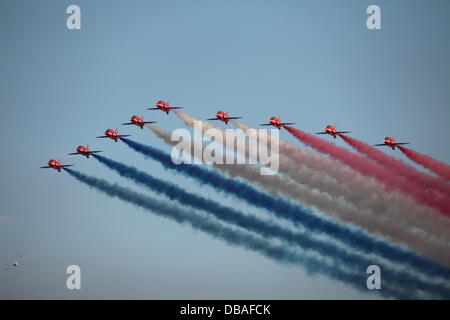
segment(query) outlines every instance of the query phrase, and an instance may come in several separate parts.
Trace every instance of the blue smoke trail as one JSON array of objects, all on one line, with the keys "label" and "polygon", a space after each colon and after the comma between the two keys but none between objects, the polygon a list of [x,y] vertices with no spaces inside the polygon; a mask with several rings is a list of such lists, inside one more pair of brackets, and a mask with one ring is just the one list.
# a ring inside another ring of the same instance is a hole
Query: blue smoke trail
[{"label": "blue smoke trail", "polygon": [[351,265],[358,265],[360,268],[370,262],[363,258],[349,254],[345,250],[330,245],[326,242],[322,240],[314,240],[304,234],[285,229],[280,226],[269,223],[250,214],[244,214],[229,207],[227,207],[215,201],[186,191],[172,183],[156,178],[131,166],[115,161],[103,156],[97,155],[93,155],[99,162],[123,176],[146,187],[155,192],[160,193],[172,200],[178,201],[197,209],[203,210],[226,222],[239,225],[247,230],[259,233],[267,237],[277,237],[291,243],[300,245],[304,250],[316,250],[326,256],[336,256],[343,263],[347,262]]},{"label": "blue smoke trail", "polygon": [[[151,190],[162,194],[173,200],[197,209],[203,210],[228,223],[235,224],[246,229],[260,234],[265,237],[276,237],[283,240],[297,244],[306,249],[313,250],[338,262],[348,270],[356,269],[352,271],[357,273],[374,262],[357,255],[349,253],[327,242],[310,238],[306,234],[295,233],[273,224],[267,222],[254,216],[242,213],[231,208],[224,206],[217,202],[185,191],[181,188],[172,183],[156,178],[131,166],[112,160],[103,156],[93,155],[100,162],[118,173],[122,176],[147,187]],[[383,272],[383,281],[389,285],[384,285],[384,289],[399,283],[402,285],[393,289],[397,291],[408,290],[424,290],[429,291],[450,297],[450,291],[436,285],[421,282],[407,274],[384,269]]]},{"label": "blue smoke trail", "polygon": [[171,157],[166,153],[156,148],[146,145],[125,138],[121,140],[134,150],[159,162],[167,169],[171,169],[194,178],[201,183],[226,192],[227,194],[231,194],[255,206],[261,207],[277,213],[277,215],[295,223],[303,225],[309,230],[327,234],[333,236],[343,242],[356,249],[360,249],[364,252],[379,255],[393,261],[405,264],[412,268],[417,268],[423,273],[433,276],[440,276],[450,280],[450,270],[438,264],[415,253],[373,237],[362,231],[350,229],[328,219],[316,216],[311,212],[301,206],[280,198],[275,198],[268,194],[260,191],[246,183],[227,178],[213,171],[205,169],[197,165],[177,165],[173,163]]},{"label": "blue smoke trail", "polygon": [[[327,266],[315,258],[299,255],[283,245],[275,245],[266,240],[243,231],[235,230],[225,226],[218,222],[198,215],[193,211],[189,211],[182,207],[161,201],[153,197],[141,194],[116,184],[112,184],[105,180],[90,176],[84,174],[75,170],[64,168],[68,173],[79,181],[111,197],[116,197],[124,201],[145,209],[150,211],[158,215],[174,220],[179,223],[188,223],[195,229],[202,231],[217,239],[224,240],[227,244],[232,245],[239,246],[248,250],[253,250],[267,257],[282,263],[301,265],[309,272],[314,274],[319,273],[327,275],[336,280],[351,284],[353,287],[363,292],[367,292],[365,275],[362,271],[360,275],[350,274],[338,269]],[[386,291],[378,289],[377,293],[388,296],[404,299],[411,298],[411,295],[391,295]]]}]

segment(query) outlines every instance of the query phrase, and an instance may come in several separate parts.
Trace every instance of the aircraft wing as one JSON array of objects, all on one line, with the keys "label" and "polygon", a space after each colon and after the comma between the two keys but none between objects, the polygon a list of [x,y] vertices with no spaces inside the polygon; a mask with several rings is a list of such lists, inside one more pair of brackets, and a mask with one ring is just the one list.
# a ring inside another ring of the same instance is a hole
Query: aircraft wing
[{"label": "aircraft wing", "polygon": [[219,118],[216,117],[216,118],[205,119],[208,120],[219,120]]},{"label": "aircraft wing", "polygon": [[260,124],[260,126],[270,126],[273,124],[268,123],[270,124]]},{"label": "aircraft wing", "polygon": [[74,153],[70,153],[67,155],[78,155],[80,153],[76,152]]},{"label": "aircraft wing", "polygon": [[185,107],[174,107],[170,106],[169,108],[170,110],[175,109],[181,109]]},{"label": "aircraft wing", "polygon": [[335,133],[340,134],[350,133],[352,132],[346,131],[338,131]]},{"label": "aircraft wing", "polygon": [[98,136],[95,138],[108,138],[108,136]]},{"label": "aircraft wing", "polygon": [[228,119],[242,119],[242,117],[228,117]]},{"label": "aircraft wing", "polygon": [[384,144],[376,144],[372,146],[386,146],[386,144],[382,143]]},{"label": "aircraft wing", "polygon": [[147,110],[158,110],[161,108],[147,108]]},{"label": "aircraft wing", "polygon": [[75,165],[62,165],[63,168],[73,166]]},{"label": "aircraft wing", "polygon": [[92,154],[93,153],[98,153],[103,151],[88,151]]},{"label": "aircraft wing", "polygon": [[43,167],[39,167],[42,168],[53,168],[50,166],[41,166]]},{"label": "aircraft wing", "polygon": [[395,143],[395,145],[402,145],[409,144],[411,143]]},{"label": "aircraft wing", "polygon": [[314,133],[317,134],[327,134],[327,132],[316,132],[318,133]]},{"label": "aircraft wing", "polygon": [[130,122],[128,123],[122,123],[122,125],[132,125],[135,123]]},{"label": "aircraft wing", "polygon": [[296,123],[279,123],[282,125],[293,125]]},{"label": "aircraft wing", "polygon": [[148,122],[144,122],[142,123],[147,124],[158,123],[156,121],[146,121]]},{"label": "aircraft wing", "polygon": [[117,135],[120,137],[126,137],[131,135]]}]

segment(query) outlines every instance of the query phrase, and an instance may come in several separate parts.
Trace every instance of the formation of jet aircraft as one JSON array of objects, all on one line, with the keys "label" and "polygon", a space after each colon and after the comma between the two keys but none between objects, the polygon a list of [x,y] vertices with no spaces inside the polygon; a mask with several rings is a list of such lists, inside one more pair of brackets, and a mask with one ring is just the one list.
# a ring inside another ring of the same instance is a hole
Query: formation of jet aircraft
[{"label": "formation of jet aircraft", "polygon": [[[160,110],[168,114],[169,114],[171,110],[181,109],[184,107],[174,106],[170,106],[170,98],[166,101],[160,100],[154,105],[157,107],[147,108],[149,110]],[[287,126],[293,125],[296,123],[288,122],[281,122],[281,116],[277,117],[271,117],[268,123],[259,124],[262,126],[272,126],[280,130]],[[156,123],[156,121],[144,121],[144,117],[142,114],[141,117],[135,115],[130,118],[129,122],[123,123],[121,125],[134,125],[142,129],[146,123],[147,124]],[[220,111],[217,112],[214,118],[206,119],[209,121],[221,121],[228,125],[229,121],[233,119],[242,119],[242,117],[233,117],[229,116],[228,109],[226,112]],[[128,137],[128,134],[118,134],[118,127],[114,130],[110,129],[106,130],[103,136],[99,136],[95,138],[108,138],[116,142],[123,137]],[[67,154],[70,155],[81,155],[87,158],[92,154],[102,152],[101,150],[89,150],[89,144],[85,147],[81,145],[76,148],[76,152]],[[48,161],[48,165],[39,168],[52,168],[60,172],[64,168],[74,166],[71,164],[62,164],[60,159],[57,161],[53,159]],[[349,131],[338,131],[335,126],[329,125],[322,132],[318,132],[315,134],[327,134],[335,138],[341,134],[352,133]],[[395,142],[395,135],[393,138],[387,137],[384,140],[382,144],[376,144],[373,146],[387,146],[395,150],[396,147],[400,145],[409,144],[408,142]]]}]

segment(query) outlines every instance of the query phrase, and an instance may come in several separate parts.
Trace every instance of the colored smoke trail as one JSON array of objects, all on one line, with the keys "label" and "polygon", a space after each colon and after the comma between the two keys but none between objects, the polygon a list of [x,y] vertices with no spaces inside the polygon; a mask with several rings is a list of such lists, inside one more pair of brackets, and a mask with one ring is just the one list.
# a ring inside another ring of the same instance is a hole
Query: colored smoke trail
[{"label": "colored smoke trail", "polygon": [[395,189],[399,190],[414,197],[418,201],[424,204],[435,208],[445,215],[450,215],[450,203],[445,198],[436,196],[436,194],[413,185],[406,179],[395,175],[375,163],[371,162],[367,159],[352,153],[344,148],[336,146],[333,144],[297,129],[290,127],[285,127],[287,131],[303,143],[312,147],[320,152],[327,154],[341,161],[362,174],[374,177],[387,186],[389,191]]},{"label": "colored smoke trail", "polygon": [[229,179],[215,172],[204,169],[196,165],[177,165],[173,163],[169,155],[153,147],[135,142],[129,139],[123,139],[121,140],[133,149],[162,163],[165,168],[172,169],[196,179],[202,183],[225,192],[227,194],[232,195],[245,201],[252,205],[267,209],[269,213],[276,213],[276,217],[282,217],[292,222],[297,225],[301,225],[311,232],[317,232],[331,236],[353,248],[358,249],[367,254],[372,253],[395,262],[402,263],[413,269],[418,268],[422,272],[434,276],[439,276],[448,279],[450,278],[450,270],[447,269],[434,262],[424,258],[410,251],[388,243],[383,240],[372,237],[360,230],[352,229],[339,224],[329,219],[322,218],[299,206],[280,198],[275,198],[268,194],[260,191],[251,186],[246,183]]},{"label": "colored smoke trail", "polygon": [[257,233],[266,238],[275,237],[279,239],[298,246],[304,250],[311,250],[317,252],[323,256],[332,259],[336,266],[341,265],[347,270],[351,270],[356,272],[373,263],[374,258],[370,261],[357,254],[349,252],[326,241],[312,238],[308,233],[304,233],[294,232],[279,225],[269,222],[254,215],[242,213],[213,200],[205,198],[196,194],[187,192],[175,184],[157,178],[132,166],[121,163],[105,157],[97,155],[93,155],[97,160],[120,175],[146,187],[152,191],[163,195],[184,205],[205,211],[222,221],[239,226],[249,231]]},{"label": "colored smoke trail", "polygon": [[[294,180],[300,184],[316,188],[333,196],[339,201],[341,196],[347,202],[364,209],[361,213],[363,214],[369,210],[380,219],[384,219],[384,223],[399,223],[406,224],[410,231],[448,248],[450,241],[450,235],[448,231],[450,227],[450,221],[445,215],[441,215],[439,211],[426,205],[420,205],[412,197],[408,197],[400,190],[386,190],[386,186],[373,177],[367,177],[335,160],[324,157],[317,153],[313,153],[296,147],[281,140],[277,140],[280,152],[289,157],[279,156],[279,170],[287,174]],[[211,138],[209,129],[224,131],[204,121],[195,118],[187,114],[177,111],[176,115],[187,125],[196,128],[196,122],[202,123],[202,134]],[[260,141],[260,134],[264,143],[273,145],[274,140],[263,131],[259,131],[246,127],[235,121],[231,121],[245,131],[246,136],[255,137]],[[419,247],[421,253],[426,249],[427,255],[437,259],[445,265],[449,265],[450,257],[437,248],[429,250],[424,247]],[[254,148],[246,148],[244,154],[246,158],[256,158]],[[216,135],[214,140],[228,146],[227,141],[220,141]],[[235,141],[243,138],[235,135]],[[427,230],[418,232],[417,228]],[[354,220],[356,224],[361,216]]]},{"label": "colored smoke trail", "polygon": [[[240,177],[266,190],[272,195],[277,196],[281,194],[308,205],[311,205],[340,219],[362,227],[372,233],[378,234],[405,244],[419,252],[424,256],[434,259],[446,266],[450,266],[450,257],[448,253],[450,242],[445,239],[437,239],[432,235],[438,226],[429,227],[426,223],[430,218],[418,220],[416,226],[409,215],[398,214],[393,216],[391,212],[388,219],[384,215],[374,214],[363,206],[357,207],[323,193],[312,190],[303,185],[295,183],[287,179],[283,179],[278,176],[262,176],[255,167],[248,165],[223,165],[213,164],[214,168],[233,177]],[[148,125],[151,130],[168,145],[176,146],[179,140],[171,141],[171,132],[162,129],[154,126]],[[187,149],[192,154],[193,142],[184,137],[184,145],[191,145]],[[165,165],[163,156],[154,159]],[[418,225],[422,225],[424,229],[419,231]],[[448,219],[437,214],[437,218]],[[379,196],[377,203],[384,200]],[[383,201],[390,201],[389,197]],[[447,232],[448,228],[443,230]]]},{"label": "colored smoke trail", "polygon": [[[384,185],[371,177],[366,177],[340,163],[335,160],[326,158],[318,154],[297,148],[291,148],[280,139],[279,143],[280,151],[296,159],[292,162],[288,157],[279,156],[279,170],[287,174],[302,186],[306,185],[327,193],[334,197],[337,202],[342,203],[341,197],[345,197],[345,202],[352,204],[362,211],[353,215],[352,224],[368,226],[367,220],[377,219],[380,223],[369,225],[370,230],[379,226],[378,230],[384,230],[383,236],[390,229],[404,227],[402,232],[396,234],[391,231],[387,234],[396,238],[400,237],[424,255],[437,260],[446,266],[450,265],[450,257],[447,253],[450,243],[450,235],[448,231],[450,227],[450,220],[432,208],[419,205],[412,199],[397,191],[386,191]],[[199,122],[202,124],[202,134],[212,138],[210,129],[221,130],[209,123],[202,121],[182,112],[177,111],[176,115],[187,125],[199,129],[195,124]],[[245,134],[253,137],[265,134],[265,131],[249,130],[246,126]],[[342,206],[329,206],[327,211],[322,204],[321,209],[326,213],[336,213]],[[342,220],[349,221],[350,211],[344,212],[340,210]],[[244,154],[248,159],[256,151],[247,147]],[[227,141],[220,141],[220,137],[214,136],[215,141],[228,145]],[[315,205],[307,201],[306,197],[302,197],[301,202],[310,205]],[[267,139],[263,139],[264,144],[269,142],[272,136],[267,136]],[[170,135],[164,139],[169,144]],[[308,163],[309,167],[303,166],[304,163]],[[235,139],[243,139],[236,135]],[[306,192],[299,195],[306,196]],[[312,190],[307,192],[310,196]],[[157,127],[148,126],[152,129]],[[330,173],[335,175],[331,178]],[[428,244],[435,243],[435,246]]]},{"label": "colored smoke trail", "polygon": [[418,186],[422,188],[434,190],[438,190],[442,195],[447,197],[447,201],[450,201],[449,194],[450,196],[450,185],[440,179],[435,178],[418,171],[413,167],[407,164],[402,161],[390,156],[379,150],[363,142],[345,135],[339,135],[344,141],[358,151],[385,168],[391,170],[395,174],[405,177]]},{"label": "colored smoke trail", "polygon": [[400,146],[397,147],[412,161],[430,170],[450,182],[450,166],[445,163],[436,160],[431,157],[417,152],[411,149]]},{"label": "colored smoke trail", "polygon": [[[332,158],[325,157],[318,153],[307,150],[279,139],[278,143],[280,155],[292,161],[286,161],[280,165],[280,171],[288,175],[298,183],[306,184],[311,188],[316,188],[337,198],[343,197],[345,201],[351,203],[360,208],[370,209],[372,215],[383,220],[385,224],[394,223],[400,223],[409,228],[420,228],[427,231],[428,236],[435,237],[445,246],[450,245],[450,220],[435,209],[420,204],[412,198],[397,190],[386,190],[386,186],[374,178],[365,176]],[[236,126],[244,131],[246,135],[260,142],[260,136],[268,136],[264,131],[257,131],[237,121],[232,121]],[[264,137],[263,141],[269,141],[270,137]],[[444,260],[449,261],[450,257],[446,255]]]},{"label": "colored smoke trail", "polygon": [[[118,198],[133,205],[140,207],[153,213],[170,219],[182,224],[187,223],[193,228],[204,232],[217,239],[224,240],[227,244],[241,247],[247,250],[255,251],[269,258],[285,264],[294,264],[303,266],[310,273],[315,274],[319,273],[324,274],[336,280],[349,284],[353,287],[363,292],[367,292],[366,283],[366,274],[362,271],[360,275],[351,274],[336,268],[331,267],[314,258],[298,254],[284,245],[276,245],[264,239],[246,232],[233,229],[226,226],[214,220],[197,214],[193,211],[187,210],[181,206],[177,206],[146,195],[141,194],[116,184],[112,184],[108,181],[87,175],[72,169],[64,168],[68,173],[79,181],[113,198]],[[416,297],[411,293],[400,294],[389,290],[378,290],[379,293],[388,297],[393,297],[403,299],[410,299]]]},{"label": "colored smoke trail", "polygon": [[[185,191],[172,183],[161,180],[154,177],[133,167],[107,158],[103,156],[94,155],[94,157],[109,168],[115,171],[121,175],[135,182],[143,185],[154,192],[160,193],[172,200],[176,200],[181,204],[205,211],[214,216],[214,217],[227,223],[234,224],[245,229],[256,233],[266,238],[276,237],[289,243],[296,244],[307,251],[312,250],[326,257],[330,258],[333,262],[332,266],[342,268],[348,272],[356,273],[357,274],[367,266],[373,264],[375,259],[366,259],[356,254],[352,254],[325,241],[317,240],[311,238],[306,234],[292,232],[275,224],[267,222],[252,215],[248,214],[244,214],[231,208],[224,206],[217,202]],[[442,296],[450,296],[450,290],[446,289],[434,284],[424,283],[409,275],[393,271],[383,267],[383,279],[387,285],[397,292],[403,290],[423,290],[440,294]],[[399,287],[397,283],[401,284]]]}]

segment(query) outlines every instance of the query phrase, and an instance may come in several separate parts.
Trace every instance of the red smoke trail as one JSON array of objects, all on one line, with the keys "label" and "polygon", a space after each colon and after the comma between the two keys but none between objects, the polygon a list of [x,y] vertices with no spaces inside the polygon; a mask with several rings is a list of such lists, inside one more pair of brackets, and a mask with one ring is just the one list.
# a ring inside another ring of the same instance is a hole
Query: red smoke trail
[{"label": "red smoke trail", "polygon": [[398,148],[411,160],[415,162],[432,171],[443,178],[450,181],[450,166],[442,162],[436,160],[428,156],[419,153],[407,148],[399,146]]},{"label": "red smoke trail", "polygon": [[339,135],[343,140],[358,151],[387,169],[388,169],[401,176],[405,177],[418,186],[424,188],[437,190],[447,197],[450,197],[450,185],[438,178],[432,177],[416,170],[416,169],[400,160],[394,158],[359,140],[343,135]]},{"label": "red smoke trail", "polygon": [[303,143],[312,147],[318,151],[329,155],[341,161],[360,173],[365,176],[370,176],[375,178],[386,185],[387,189],[397,189],[412,196],[419,202],[437,209],[446,215],[450,215],[450,203],[446,197],[439,197],[436,193],[429,190],[423,189],[409,182],[406,178],[398,176],[378,165],[363,157],[353,153],[342,147],[338,147],[333,144],[297,129],[285,126],[286,130]]}]

